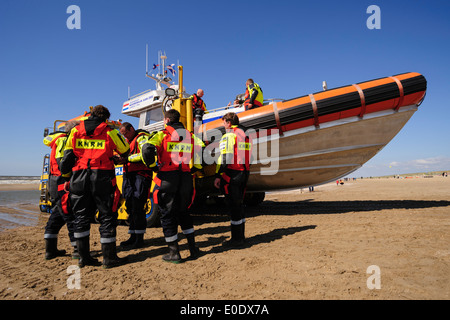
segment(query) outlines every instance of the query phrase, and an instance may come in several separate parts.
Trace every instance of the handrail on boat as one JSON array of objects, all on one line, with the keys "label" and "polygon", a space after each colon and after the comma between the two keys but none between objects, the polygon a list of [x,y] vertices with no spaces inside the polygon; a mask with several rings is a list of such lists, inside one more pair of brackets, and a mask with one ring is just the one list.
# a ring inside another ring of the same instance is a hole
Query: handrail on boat
[{"label": "handrail on boat", "polygon": [[[225,110],[232,108],[238,107],[242,107],[244,105],[238,104],[231,104],[233,105],[228,105],[226,106],[213,109],[210,111],[208,113],[220,111]],[[286,101],[286,99],[276,98],[272,98],[270,99],[266,99],[262,101],[266,103],[265,105],[272,103],[275,101]]]},{"label": "handrail on boat", "polygon": [[140,93],[134,95],[128,98],[128,100],[130,100],[146,93],[151,92],[149,91],[153,91],[156,89],[150,89],[146,90]]}]

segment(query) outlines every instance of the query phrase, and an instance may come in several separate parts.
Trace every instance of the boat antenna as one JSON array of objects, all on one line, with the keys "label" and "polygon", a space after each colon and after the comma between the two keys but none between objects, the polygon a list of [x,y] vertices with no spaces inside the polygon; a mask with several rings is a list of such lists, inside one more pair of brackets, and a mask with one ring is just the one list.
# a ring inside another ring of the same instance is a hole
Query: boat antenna
[{"label": "boat antenna", "polygon": [[167,58],[166,53],[165,55],[165,51],[163,55],[162,52],[160,58],[162,61],[162,73],[164,77],[165,67],[165,61]]},{"label": "boat antenna", "polygon": [[148,74],[148,44],[146,44],[146,74]]},{"label": "boat antenna", "polygon": [[160,74],[160,70],[161,62],[160,63],[161,50],[159,50],[158,53],[158,74]]},{"label": "boat antenna", "polygon": [[164,73],[165,65],[165,59],[167,59],[167,56],[163,55],[163,53],[160,49],[158,52],[158,74],[155,76],[154,74],[150,75],[148,72],[148,46],[146,46],[146,62],[147,60],[146,67],[146,77],[150,78],[156,81],[156,89],[158,90],[162,90],[161,84],[167,85],[168,87],[172,84],[165,79],[164,74],[161,74],[161,66],[162,64],[162,69]]}]

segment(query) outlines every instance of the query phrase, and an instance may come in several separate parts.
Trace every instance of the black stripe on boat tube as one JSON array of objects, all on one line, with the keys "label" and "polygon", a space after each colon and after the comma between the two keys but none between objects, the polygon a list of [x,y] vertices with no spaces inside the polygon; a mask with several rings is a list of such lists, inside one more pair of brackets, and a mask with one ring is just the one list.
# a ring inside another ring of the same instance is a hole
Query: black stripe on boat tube
[{"label": "black stripe on boat tube", "polygon": [[404,94],[405,96],[409,94],[415,93],[417,92],[426,91],[427,87],[427,82],[424,76],[420,75],[415,77],[402,80],[401,81],[401,82],[403,86]]},{"label": "black stripe on boat tube", "polygon": [[374,104],[380,102],[393,99],[400,97],[400,92],[398,86],[396,82],[392,82],[387,84],[365,89],[363,91],[365,97],[366,105]]},{"label": "black stripe on boat tube", "polygon": [[320,116],[343,111],[359,107],[361,106],[361,101],[359,93],[357,91],[349,93],[330,98],[319,100],[317,100],[318,114]]},{"label": "black stripe on boat tube", "polygon": [[[359,94],[356,90],[352,92],[316,101],[318,112],[318,116],[322,116],[361,107],[361,99]],[[394,80],[393,82],[362,90],[365,98],[365,106],[388,100],[395,99],[400,97],[400,92],[397,84]],[[282,126],[314,118],[311,102],[303,104],[296,105],[287,109],[278,110],[280,121]],[[271,112],[267,114],[259,117],[246,120],[242,119],[241,122],[246,128],[260,129],[269,129],[278,127],[274,116]],[[424,76],[421,75],[406,79],[400,81],[403,87],[404,96],[419,92],[426,91],[427,87],[427,82]],[[284,102],[308,97],[308,95],[303,96],[287,100]],[[366,82],[358,83],[358,86],[369,81]],[[334,88],[329,91],[338,89]]]}]

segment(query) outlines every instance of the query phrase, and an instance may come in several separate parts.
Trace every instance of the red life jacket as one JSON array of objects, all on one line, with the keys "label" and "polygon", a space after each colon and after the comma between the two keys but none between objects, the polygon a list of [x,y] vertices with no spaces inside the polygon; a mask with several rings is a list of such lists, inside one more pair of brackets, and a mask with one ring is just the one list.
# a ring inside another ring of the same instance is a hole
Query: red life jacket
[{"label": "red life jacket", "polygon": [[236,140],[234,146],[233,160],[232,164],[228,164],[227,167],[229,169],[241,171],[249,171],[250,167],[250,162],[252,150],[252,145],[250,139],[241,128],[237,127],[232,127],[233,133],[235,134]]},{"label": "red life jacket", "polygon": [[59,133],[53,140],[51,144],[50,145],[51,149],[50,160],[50,171],[51,175],[58,176],[62,175],[61,174],[56,157],[56,152],[58,148],[57,141],[62,138],[66,137],[66,133]]},{"label": "red life jacket", "polygon": [[114,164],[112,160],[113,152],[115,146],[108,134],[112,129],[107,126],[106,122],[102,122],[99,126],[96,127],[92,135],[88,136],[86,133],[85,122],[81,120],[81,123],[77,126],[78,130],[73,135],[73,139],[72,141],[74,154],[78,159],[72,171],[75,171],[89,168],[91,169],[114,170]]},{"label": "red life jacket", "polygon": [[192,102],[193,109],[199,108],[203,110],[204,111],[206,111],[204,107],[204,104],[202,99],[195,94],[193,94],[193,100],[192,98],[193,104]]},{"label": "red life jacket", "polygon": [[190,132],[183,128],[177,129],[184,132],[184,139],[182,140],[177,131],[177,130],[170,126],[168,126],[162,131],[165,135],[160,148],[158,148],[158,157],[160,164],[159,171],[176,171],[180,170],[184,172],[190,172],[190,168],[189,164],[194,152],[194,140]]},{"label": "red life jacket", "polygon": [[[255,84],[247,86],[244,99],[246,100],[244,102],[245,110],[248,110],[257,107],[261,107],[263,104],[263,97],[261,88],[255,82]],[[259,93],[258,94],[257,96],[254,100],[252,104],[252,107],[249,107],[251,96],[255,90]]]},{"label": "red life jacket", "polygon": [[[140,162],[136,163],[130,162],[126,164],[125,163],[124,167],[127,173],[128,172],[144,171],[147,172],[151,177],[153,171],[149,168],[143,163]],[[140,136],[148,134],[145,132],[139,132],[131,142],[130,145],[130,155],[137,154],[141,153],[140,147],[137,141]]]}]

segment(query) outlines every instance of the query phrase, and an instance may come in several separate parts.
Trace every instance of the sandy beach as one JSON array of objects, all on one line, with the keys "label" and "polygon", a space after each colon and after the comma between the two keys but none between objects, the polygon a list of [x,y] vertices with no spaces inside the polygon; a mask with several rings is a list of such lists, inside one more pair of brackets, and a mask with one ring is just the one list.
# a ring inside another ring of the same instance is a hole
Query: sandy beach
[{"label": "sandy beach", "polygon": [[[160,256],[167,251],[161,228],[147,228],[144,248],[117,252],[120,257],[128,256],[129,264],[108,270],[90,266],[80,269],[80,289],[71,287],[67,281],[71,275],[71,267],[77,263],[68,256],[46,261],[44,257],[44,227],[48,216],[39,212],[37,205],[23,208],[37,217],[35,226],[24,226],[0,232],[0,300],[38,299],[77,300],[105,299],[193,300],[278,300],[347,299],[367,300],[450,299],[450,178],[436,176],[432,178],[414,177],[403,179],[365,179],[345,182],[342,186],[334,183],[316,187],[313,193],[307,189],[267,194],[265,202],[257,208],[247,208],[247,246],[239,250],[224,249],[221,244],[229,235],[229,219],[220,209],[208,207],[194,217],[198,245],[205,254],[198,259],[175,265],[164,262]],[[98,224],[91,227],[91,251],[101,259]],[[65,226],[59,236],[59,247],[71,252]],[[182,258],[189,256],[186,240],[180,232],[180,245]],[[128,238],[126,226],[118,226],[117,243]],[[8,188],[25,188],[9,184]]]}]

